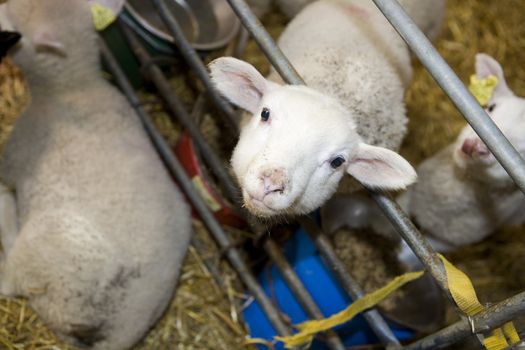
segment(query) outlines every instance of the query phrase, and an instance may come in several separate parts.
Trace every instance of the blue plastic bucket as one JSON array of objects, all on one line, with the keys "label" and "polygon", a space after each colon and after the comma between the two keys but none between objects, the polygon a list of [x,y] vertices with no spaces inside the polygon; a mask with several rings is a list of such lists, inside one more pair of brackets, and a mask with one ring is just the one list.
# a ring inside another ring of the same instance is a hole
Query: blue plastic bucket
[{"label": "blue plastic bucket", "polygon": [[[314,244],[302,228],[296,232],[294,236],[285,246],[285,255],[299,277],[325,316],[330,316],[344,309],[351,304],[352,300],[340,285],[332,273],[323,262]],[[281,310],[290,318],[293,325],[308,320],[306,313],[295,298],[292,292],[287,286],[282,276],[276,267],[272,265],[264,269],[258,278],[266,294],[276,302]],[[369,344],[376,344],[380,342],[363,317],[359,315],[349,322],[335,329],[347,347]],[[244,311],[244,318],[252,337],[265,339],[271,341],[277,333],[256,301],[254,301]],[[416,334],[413,330],[402,328],[394,324],[389,324],[397,338],[402,341],[411,339]],[[326,349],[325,345],[318,341],[313,342],[311,349]],[[285,349],[280,342],[276,344],[276,349]],[[259,349],[265,349],[261,345]]]}]

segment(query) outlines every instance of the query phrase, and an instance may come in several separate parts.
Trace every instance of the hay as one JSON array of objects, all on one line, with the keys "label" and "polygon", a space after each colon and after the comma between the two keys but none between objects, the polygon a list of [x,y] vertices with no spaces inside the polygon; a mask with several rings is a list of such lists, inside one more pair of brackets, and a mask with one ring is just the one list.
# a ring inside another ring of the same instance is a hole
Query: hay
[{"label": "hay", "polygon": [[8,58],[5,58],[0,65],[0,153],[11,131],[16,119],[25,107],[29,99],[26,87],[20,71]]},{"label": "hay", "polygon": [[[338,230],[332,237],[333,244],[335,251],[342,261],[347,267],[348,271],[365,293],[370,293],[382,287],[396,277],[403,273],[403,267],[397,260],[396,255],[396,251],[391,248],[394,242],[369,232],[344,230]],[[397,299],[403,296],[403,289],[395,292],[379,304],[385,310],[390,311],[395,307],[395,303]]]}]

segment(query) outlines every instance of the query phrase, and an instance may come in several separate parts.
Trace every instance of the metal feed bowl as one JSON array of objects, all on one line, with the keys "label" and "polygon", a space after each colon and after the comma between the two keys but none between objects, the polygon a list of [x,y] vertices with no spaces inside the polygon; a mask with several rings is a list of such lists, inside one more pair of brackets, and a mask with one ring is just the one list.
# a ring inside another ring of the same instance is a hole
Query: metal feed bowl
[{"label": "metal feed bowl", "polygon": [[[204,50],[211,50],[219,48],[226,45],[235,35],[239,27],[240,23],[235,14],[231,9],[227,1],[223,0],[167,0],[166,4],[187,38],[195,49]],[[173,39],[163,22],[155,7],[151,1],[139,0],[128,0],[125,7],[130,16],[152,35],[168,42],[173,43]]]}]

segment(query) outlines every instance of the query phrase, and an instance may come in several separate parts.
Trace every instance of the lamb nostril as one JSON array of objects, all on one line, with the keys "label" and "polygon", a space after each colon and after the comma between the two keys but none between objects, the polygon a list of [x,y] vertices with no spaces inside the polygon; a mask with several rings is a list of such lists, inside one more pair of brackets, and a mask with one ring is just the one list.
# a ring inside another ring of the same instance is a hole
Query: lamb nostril
[{"label": "lamb nostril", "polygon": [[284,184],[277,184],[269,183],[266,178],[265,180],[264,189],[265,196],[266,195],[270,193],[278,192],[282,194],[283,193],[285,188]]},{"label": "lamb nostril", "polygon": [[477,140],[472,138],[468,138],[470,139],[466,139],[463,143],[461,149],[462,152],[469,156],[471,156],[475,149],[476,148]]},{"label": "lamb nostril", "polygon": [[286,186],[286,179],[285,170],[282,168],[270,168],[272,169],[267,169],[261,173],[261,177],[260,178],[262,187],[265,196],[271,193],[276,193],[283,194],[285,190]]}]

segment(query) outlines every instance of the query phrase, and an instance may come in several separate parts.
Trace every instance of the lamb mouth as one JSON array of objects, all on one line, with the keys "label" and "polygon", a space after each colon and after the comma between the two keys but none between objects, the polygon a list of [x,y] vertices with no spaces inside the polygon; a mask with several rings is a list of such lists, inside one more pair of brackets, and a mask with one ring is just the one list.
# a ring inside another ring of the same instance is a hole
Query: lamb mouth
[{"label": "lamb mouth", "polygon": [[280,212],[266,205],[264,202],[249,195],[248,195],[246,200],[244,201],[244,205],[250,212],[259,217],[268,217],[280,214]]}]

